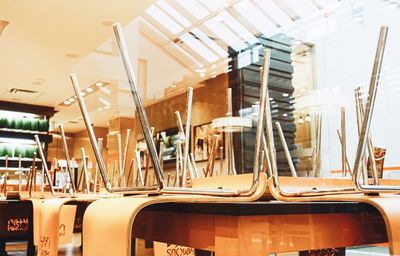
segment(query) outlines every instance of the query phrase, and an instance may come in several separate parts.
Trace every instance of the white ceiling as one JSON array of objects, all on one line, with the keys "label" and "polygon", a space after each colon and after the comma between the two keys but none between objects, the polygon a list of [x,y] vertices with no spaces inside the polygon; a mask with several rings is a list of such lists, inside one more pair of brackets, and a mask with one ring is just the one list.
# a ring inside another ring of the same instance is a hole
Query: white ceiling
[{"label": "white ceiling", "polygon": [[[112,35],[111,22],[126,24],[135,18],[154,2],[153,0],[144,0],[140,1],[124,0],[113,1],[105,0],[70,0],[66,1],[54,0],[1,0],[0,5],[0,20],[5,20],[11,22],[0,38],[0,68],[1,72],[0,81],[0,99],[3,100],[50,106],[55,106],[73,93],[68,77],[69,73],[75,71],[73,67]],[[37,91],[39,96],[26,98],[18,98],[5,94],[12,88],[20,88]],[[80,76],[81,84],[90,84],[102,77]],[[77,54],[76,58],[65,57],[67,53]]]}]

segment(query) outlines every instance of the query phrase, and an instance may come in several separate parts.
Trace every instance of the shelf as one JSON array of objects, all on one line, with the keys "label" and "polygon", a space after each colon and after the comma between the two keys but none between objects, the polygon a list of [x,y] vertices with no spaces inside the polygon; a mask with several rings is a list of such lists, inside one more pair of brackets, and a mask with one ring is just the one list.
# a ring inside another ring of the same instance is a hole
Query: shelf
[{"label": "shelf", "polygon": [[[17,157],[8,157],[8,161],[19,161],[19,158]],[[33,160],[33,158],[21,158],[21,161],[25,161],[32,162]],[[0,157],[0,161],[3,160],[5,161],[6,157],[5,156],[1,156],[3,157]],[[36,157],[35,162],[41,162],[41,159],[37,158]]]},{"label": "shelf", "polygon": [[34,131],[19,129],[2,128],[0,128],[0,131],[16,132],[19,133],[34,134],[34,135],[36,134],[41,135],[39,134],[48,135],[48,132],[44,131]]},{"label": "shelf", "polygon": [[5,130],[4,128],[0,129],[0,137],[12,138],[19,139],[27,139],[34,140],[34,135],[39,135],[39,138],[41,142],[47,143],[51,143],[53,138],[54,137],[50,134],[41,132],[35,132],[35,133],[23,131],[19,131],[8,129]]}]

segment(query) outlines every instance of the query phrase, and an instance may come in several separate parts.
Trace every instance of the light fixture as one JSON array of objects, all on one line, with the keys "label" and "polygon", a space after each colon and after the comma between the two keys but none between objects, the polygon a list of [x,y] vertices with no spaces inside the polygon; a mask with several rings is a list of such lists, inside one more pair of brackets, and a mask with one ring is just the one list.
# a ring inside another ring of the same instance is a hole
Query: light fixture
[{"label": "light fixture", "polygon": [[273,101],[273,98],[271,97],[268,99],[271,101]]},{"label": "light fixture", "polygon": [[81,94],[83,97],[87,95],[86,94],[85,92],[81,92]]},{"label": "light fixture", "polygon": [[93,92],[93,88],[89,87],[86,89],[86,92],[90,93]]},{"label": "light fixture", "polygon": [[71,98],[67,100],[72,103],[73,102],[75,102],[75,98]]},{"label": "light fixture", "polygon": [[6,28],[9,24],[9,22],[4,20],[0,20],[0,36],[1,36],[3,32],[4,32]]},{"label": "light fixture", "polygon": [[207,71],[206,70],[205,68],[197,68],[196,67],[195,72],[199,73],[203,73]]},{"label": "light fixture", "polygon": [[79,56],[77,54],[73,53],[68,53],[64,55],[67,57],[72,58],[76,58]]},{"label": "light fixture", "polygon": [[64,103],[66,105],[70,105],[72,103],[68,100],[65,100]]},{"label": "light fixture", "polygon": [[284,112],[283,117],[287,117],[288,115],[289,114],[285,113]]},{"label": "light fixture", "polygon": [[104,85],[103,82],[99,82],[101,81],[95,83],[97,84],[94,84],[98,87],[102,87]]},{"label": "light fixture", "polygon": [[284,97],[288,97],[290,95],[287,93],[283,93],[282,96]]},{"label": "light fixture", "polygon": [[311,122],[311,118],[309,114],[307,114],[305,118],[306,123],[307,122]]},{"label": "light fixture", "polygon": [[300,116],[297,122],[299,124],[303,124],[304,122],[304,120],[302,116]]}]

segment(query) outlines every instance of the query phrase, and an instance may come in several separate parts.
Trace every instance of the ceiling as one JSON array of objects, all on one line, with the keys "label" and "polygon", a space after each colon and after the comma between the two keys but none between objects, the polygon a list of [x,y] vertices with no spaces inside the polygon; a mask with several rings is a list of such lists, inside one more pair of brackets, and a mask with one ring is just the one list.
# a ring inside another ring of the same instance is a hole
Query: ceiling
[{"label": "ceiling", "polygon": [[[80,61],[112,35],[112,30],[111,26],[114,21],[126,24],[135,18],[154,2],[153,0],[140,1],[124,0],[115,1],[103,0],[70,0],[66,1],[54,0],[1,0],[0,5],[0,20],[5,20],[10,22],[8,26],[0,38],[0,56],[1,60],[0,67],[1,72],[0,83],[0,99],[10,101],[49,106],[55,106],[61,102],[68,96],[73,94],[72,88],[67,75],[74,70],[73,67]],[[20,96],[7,93],[11,88],[21,88],[37,92],[30,96],[24,95]],[[84,84],[94,83],[99,77],[87,76],[81,76],[80,81]]]}]

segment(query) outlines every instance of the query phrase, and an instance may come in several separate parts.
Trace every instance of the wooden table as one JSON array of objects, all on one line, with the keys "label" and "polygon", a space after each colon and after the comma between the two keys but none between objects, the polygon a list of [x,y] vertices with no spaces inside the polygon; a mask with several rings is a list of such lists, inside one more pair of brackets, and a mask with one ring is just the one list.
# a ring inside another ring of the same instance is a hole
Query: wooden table
[{"label": "wooden table", "polygon": [[214,252],[216,256],[235,255],[266,255],[270,253],[303,251],[327,248],[339,248],[388,242],[387,232],[383,218],[377,209],[367,204],[352,202],[331,202],[289,203],[273,201],[269,202],[235,203],[220,204],[208,203],[165,203],[148,206],[140,211],[134,222],[133,229],[133,237],[154,241],[176,244]]}]

